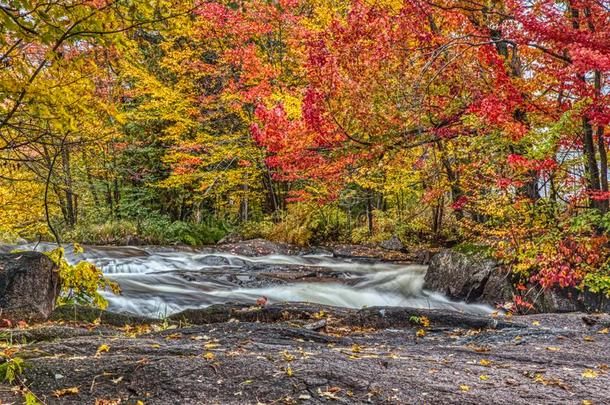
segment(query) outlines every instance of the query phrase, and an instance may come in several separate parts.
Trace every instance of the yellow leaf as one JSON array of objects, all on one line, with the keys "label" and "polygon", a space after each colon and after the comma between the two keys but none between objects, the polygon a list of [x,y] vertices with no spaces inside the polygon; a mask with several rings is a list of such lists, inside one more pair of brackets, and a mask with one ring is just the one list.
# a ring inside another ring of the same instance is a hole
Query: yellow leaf
[{"label": "yellow leaf", "polygon": [[590,336],[584,336],[583,340],[586,341],[591,342],[596,340],[592,337]]},{"label": "yellow leaf", "polygon": [[609,328],[605,328],[603,329],[599,331],[598,330],[598,334],[608,334],[610,331],[610,329]]},{"label": "yellow leaf", "polygon": [[533,321],[532,324],[534,326],[540,326],[540,322],[538,321]]},{"label": "yellow leaf", "polygon": [[585,378],[597,378],[598,374],[596,371],[590,369],[586,369],[581,375]]},{"label": "yellow leaf", "polygon": [[286,370],[286,374],[288,377],[292,377],[294,373],[293,372],[292,368],[291,367],[287,367]]},{"label": "yellow leaf", "polygon": [[165,337],[166,340],[177,340],[182,338],[182,337],[181,333],[173,333]]},{"label": "yellow leaf", "polygon": [[426,316],[422,316],[418,319],[420,319],[420,325],[424,327],[428,327],[430,326],[430,322],[429,318],[425,317]]},{"label": "yellow leaf", "polygon": [[483,375],[479,376],[479,379],[483,381],[487,381],[489,378],[490,377],[486,375]]},{"label": "yellow leaf", "polygon": [[360,353],[362,349],[359,345],[355,344],[353,344],[351,348],[352,352],[356,353]]},{"label": "yellow leaf", "polygon": [[77,387],[69,387],[71,388],[66,388],[53,391],[52,395],[58,398],[67,395],[78,394],[79,392],[79,388]]},{"label": "yellow leaf", "polygon": [[204,354],[203,357],[208,360],[212,360],[216,357],[215,356],[213,353],[209,352],[208,352]]},{"label": "yellow leaf", "polygon": [[551,351],[560,351],[560,348],[551,346],[549,347],[547,347],[546,350]]},{"label": "yellow leaf", "polygon": [[582,403],[582,405],[593,405],[593,402],[589,400],[583,400]]},{"label": "yellow leaf", "polygon": [[425,330],[423,329],[419,329],[416,334],[417,337],[424,337],[426,334]]},{"label": "yellow leaf", "polygon": [[481,359],[479,362],[480,365],[485,366],[489,366],[491,363],[491,361],[485,359]]},{"label": "yellow leaf", "polygon": [[464,392],[468,392],[470,389],[471,388],[467,385],[460,385],[460,390]]},{"label": "yellow leaf", "polygon": [[289,362],[294,360],[295,358],[294,356],[289,353],[289,352],[285,350],[285,351],[282,352],[283,357],[285,361]]},{"label": "yellow leaf", "polygon": [[219,347],[219,344],[215,343],[206,343],[204,346],[204,348],[209,349],[213,349]]},{"label": "yellow leaf", "polygon": [[109,351],[110,349],[109,345],[103,344],[98,347],[98,348],[95,355],[97,357],[101,356],[101,354]]}]

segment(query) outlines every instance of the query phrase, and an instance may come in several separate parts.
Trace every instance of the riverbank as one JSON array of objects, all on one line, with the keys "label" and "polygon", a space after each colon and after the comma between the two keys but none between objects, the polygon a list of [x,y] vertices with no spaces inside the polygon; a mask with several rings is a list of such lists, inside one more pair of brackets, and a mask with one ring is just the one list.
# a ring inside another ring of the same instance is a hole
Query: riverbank
[{"label": "riverbank", "polygon": [[[445,404],[522,403],[602,404],[610,401],[608,368],[610,315],[548,314],[514,317],[469,315],[450,311],[381,307],[360,310],[294,303],[261,307],[232,304],[185,312],[162,321],[74,309],[56,311],[52,322],[21,329],[5,329],[1,331],[5,346],[26,363],[18,380],[44,403],[80,404],[85,403],[113,404],[142,402],[146,404],[188,403],[324,403],[332,400],[338,403],[441,403]],[[5,383],[0,393],[2,403],[18,403],[20,394]]]}]

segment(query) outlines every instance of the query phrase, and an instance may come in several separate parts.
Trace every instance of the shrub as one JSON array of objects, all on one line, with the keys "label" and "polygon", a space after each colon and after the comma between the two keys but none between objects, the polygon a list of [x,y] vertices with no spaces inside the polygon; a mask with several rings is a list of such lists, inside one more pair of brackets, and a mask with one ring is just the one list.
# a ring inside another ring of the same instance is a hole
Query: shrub
[{"label": "shrub", "polygon": [[[73,265],[69,264],[65,259],[64,248],[58,248],[45,253],[58,267],[61,281],[61,293],[58,299],[58,304],[69,304],[92,305],[99,308],[106,308],[108,304],[106,300],[102,297],[99,291],[108,289],[116,294],[121,293],[117,283],[111,281],[104,276],[101,270],[89,262],[81,261]],[[74,249],[76,253],[82,252],[82,248],[75,244]]]},{"label": "shrub", "polygon": [[152,215],[144,220],[139,221],[129,220],[116,220],[98,224],[80,224],[73,230],[63,232],[63,239],[78,241],[82,243],[89,244],[126,245],[135,243],[140,244],[163,245],[185,244],[195,246],[199,245],[214,244],[228,233],[227,227],[221,222],[210,221],[206,223],[196,223],[180,221],[172,221],[167,217],[159,215]]}]

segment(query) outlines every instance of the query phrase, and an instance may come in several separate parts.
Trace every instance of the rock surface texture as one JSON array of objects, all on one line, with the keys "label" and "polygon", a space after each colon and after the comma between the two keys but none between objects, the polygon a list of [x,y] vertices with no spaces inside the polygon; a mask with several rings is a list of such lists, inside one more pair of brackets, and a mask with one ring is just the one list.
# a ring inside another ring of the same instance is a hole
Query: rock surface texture
[{"label": "rock surface texture", "polygon": [[36,252],[25,252],[21,253],[14,253],[0,254],[0,304],[1,318],[16,321],[20,320],[31,321],[37,321],[46,319],[54,309],[60,288],[60,280],[55,264],[44,254]]},{"label": "rock surface texture", "polygon": [[[379,307],[356,310],[305,304],[274,304],[263,307],[230,305],[186,312],[181,315],[190,324],[154,321],[149,325],[122,327],[120,316],[103,315],[94,323],[79,322],[79,307],[60,311],[68,317],[63,324],[47,324],[24,329],[3,330],[3,335],[10,333],[14,342],[28,342],[17,346],[13,356],[20,356],[26,364],[19,380],[45,404],[130,404],[141,401],[147,404],[321,404],[326,403],[425,404],[610,404],[609,382],[609,315],[551,314],[492,318],[450,312]],[[24,403],[20,394],[6,385],[0,387],[0,403]]]},{"label": "rock surface texture", "polygon": [[492,305],[499,304],[512,300],[512,285],[508,273],[501,271],[494,260],[478,255],[468,255],[448,249],[432,256],[425,279],[424,288],[440,292],[453,299],[469,302],[480,302]]},{"label": "rock surface texture", "polygon": [[379,244],[380,247],[387,250],[399,251],[403,251],[405,248],[404,244],[401,241],[397,236],[393,236],[393,237],[387,240],[383,241]]}]

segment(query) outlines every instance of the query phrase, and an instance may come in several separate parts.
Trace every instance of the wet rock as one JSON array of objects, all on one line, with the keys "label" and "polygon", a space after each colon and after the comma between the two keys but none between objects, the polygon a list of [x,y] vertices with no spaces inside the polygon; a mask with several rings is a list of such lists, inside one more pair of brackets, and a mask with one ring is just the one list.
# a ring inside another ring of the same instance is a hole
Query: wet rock
[{"label": "wet rock", "polygon": [[0,309],[2,318],[14,320],[36,321],[46,319],[52,312],[60,290],[60,281],[56,266],[47,256],[38,252],[23,252],[19,253],[0,254]]},{"label": "wet rock", "polygon": [[230,261],[225,257],[213,255],[208,255],[198,260],[199,263],[206,266],[226,266],[230,265]]},{"label": "wet rock", "polygon": [[[495,305],[513,301],[513,296],[519,293],[515,290],[509,273],[495,261],[480,254],[467,254],[448,249],[433,256],[426,274],[424,288],[442,293],[453,299],[469,302],[477,302]],[[610,299],[600,294],[595,294],[588,291],[581,291],[575,288],[562,288],[542,289],[537,286],[529,286],[524,300],[533,304],[532,312],[550,312],[555,313],[578,312],[610,312]]]},{"label": "wet rock", "polygon": [[403,244],[400,239],[396,236],[391,236],[393,237],[389,239],[381,242],[379,245],[382,249],[394,251],[403,251],[405,248]]},{"label": "wet rock", "polygon": [[257,257],[258,256],[263,256],[275,254],[290,255],[300,254],[302,249],[285,243],[277,243],[262,239],[254,239],[220,245],[219,249],[236,255]]},{"label": "wet rock", "polygon": [[412,260],[412,257],[400,251],[389,250],[361,245],[341,244],[337,244],[330,247],[329,248],[333,255],[333,256],[343,258],[350,258],[370,260],[397,261],[408,261]]},{"label": "wet rock", "polygon": [[565,288],[563,289],[548,289],[541,291],[537,290],[536,298],[534,303],[538,311],[543,312],[557,312],[561,313],[582,311],[580,312],[610,312],[610,299],[601,294],[595,294],[588,291],[581,291],[575,288]]},{"label": "wet rock", "polygon": [[513,299],[513,289],[509,274],[500,269],[496,262],[479,254],[467,254],[448,249],[434,255],[431,259],[425,278],[424,288],[429,290],[438,291],[455,300],[463,300],[467,302],[477,302],[486,303],[491,305],[502,304]]}]

